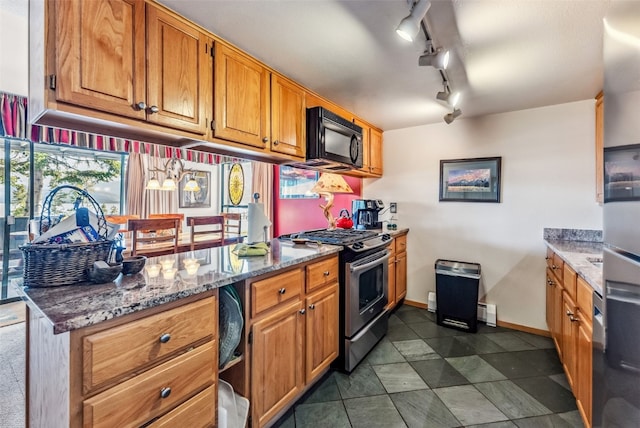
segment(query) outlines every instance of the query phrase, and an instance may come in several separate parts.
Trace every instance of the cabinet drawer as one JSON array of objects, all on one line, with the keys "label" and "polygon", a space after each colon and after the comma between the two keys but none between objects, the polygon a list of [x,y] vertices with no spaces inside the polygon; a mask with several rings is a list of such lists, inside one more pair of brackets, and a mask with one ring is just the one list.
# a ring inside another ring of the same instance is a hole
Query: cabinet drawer
[{"label": "cabinet drawer", "polygon": [[337,282],[339,274],[338,269],[338,257],[332,257],[332,258],[309,265],[306,268],[306,289],[307,293],[315,289]]},{"label": "cabinet drawer", "polygon": [[577,276],[575,271],[568,265],[564,263],[563,274],[563,286],[573,301],[576,301],[576,282]]},{"label": "cabinet drawer", "polygon": [[85,393],[110,381],[118,380],[135,371],[178,351],[185,349],[195,343],[209,337],[214,337],[217,324],[217,307],[214,296],[196,302],[84,337],[82,341],[83,361],[83,389]]},{"label": "cabinet drawer", "polygon": [[397,253],[401,253],[406,251],[407,239],[407,235],[403,235],[395,238],[395,252]]},{"label": "cabinet drawer", "polygon": [[274,307],[280,303],[299,297],[301,295],[304,282],[304,274],[302,268],[298,268],[266,279],[254,282],[251,285],[252,316],[254,317],[263,312]]},{"label": "cabinet drawer", "polygon": [[183,402],[199,391],[214,383],[217,371],[215,342],[212,341],[116,386],[84,401],[83,406],[83,414],[84,426],[90,426],[96,428],[139,426]]},{"label": "cabinet drawer", "polygon": [[392,241],[391,239],[391,244],[387,247],[389,254],[389,258],[391,264],[394,260],[395,255],[396,251],[396,243],[394,238]]},{"label": "cabinet drawer", "polygon": [[591,323],[593,308],[592,304],[593,296],[593,289],[583,278],[579,277],[577,279],[577,304],[580,311],[587,320]]},{"label": "cabinet drawer", "polygon": [[178,407],[147,426],[147,428],[168,428],[179,427],[200,428],[211,427],[215,426],[216,418],[216,385],[213,385]]}]

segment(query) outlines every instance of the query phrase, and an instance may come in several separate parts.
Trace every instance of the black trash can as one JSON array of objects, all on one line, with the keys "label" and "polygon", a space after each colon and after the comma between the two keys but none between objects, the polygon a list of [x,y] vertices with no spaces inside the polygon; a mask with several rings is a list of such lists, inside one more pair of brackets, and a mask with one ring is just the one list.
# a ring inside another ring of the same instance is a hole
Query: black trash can
[{"label": "black trash can", "polygon": [[436,279],[436,306],[437,324],[448,327],[475,333],[477,329],[477,313],[478,293],[481,270],[480,264],[439,259],[435,261]]}]

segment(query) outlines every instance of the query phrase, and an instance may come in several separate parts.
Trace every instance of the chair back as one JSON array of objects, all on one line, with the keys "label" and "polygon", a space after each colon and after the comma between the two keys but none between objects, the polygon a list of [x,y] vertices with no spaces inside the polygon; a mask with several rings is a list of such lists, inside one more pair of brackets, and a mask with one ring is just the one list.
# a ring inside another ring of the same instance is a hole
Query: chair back
[{"label": "chair back", "polygon": [[232,234],[240,236],[242,229],[241,222],[242,224],[242,217],[240,213],[223,213],[222,215],[225,219],[225,233],[229,235]]},{"label": "chair back", "polygon": [[176,218],[180,220],[178,233],[182,232],[183,223],[186,216],[182,213],[168,213],[166,214],[149,214],[148,218],[151,219],[174,219]]},{"label": "chair back", "polygon": [[129,220],[127,224],[127,229],[132,232],[132,243],[131,256],[141,255],[152,256],[170,254],[174,254],[178,252],[179,233],[179,227],[180,220],[177,218],[161,219],[137,219]]},{"label": "chair back", "polygon": [[220,246],[224,244],[225,234],[224,226],[225,220],[223,216],[196,216],[187,218],[187,224],[190,228],[190,241],[191,251],[198,249]]}]

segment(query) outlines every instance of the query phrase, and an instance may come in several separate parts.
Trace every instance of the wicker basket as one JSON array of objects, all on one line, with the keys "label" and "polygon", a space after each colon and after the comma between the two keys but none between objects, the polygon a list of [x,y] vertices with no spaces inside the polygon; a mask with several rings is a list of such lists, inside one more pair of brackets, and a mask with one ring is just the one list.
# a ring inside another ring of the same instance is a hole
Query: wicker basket
[{"label": "wicker basket", "polygon": [[102,210],[97,202],[86,191],[73,186],[64,185],[55,188],[46,197],[43,206],[41,218],[41,233],[43,224],[51,224],[51,204],[54,196],[64,189],[75,191],[77,195],[75,202],[76,209],[82,203],[88,202],[98,218],[98,234],[104,239],[86,243],[62,244],[28,244],[20,247],[23,253],[24,262],[23,285],[29,287],[51,287],[69,285],[89,280],[88,271],[96,260],[108,261],[114,241],[107,239],[107,227]]}]

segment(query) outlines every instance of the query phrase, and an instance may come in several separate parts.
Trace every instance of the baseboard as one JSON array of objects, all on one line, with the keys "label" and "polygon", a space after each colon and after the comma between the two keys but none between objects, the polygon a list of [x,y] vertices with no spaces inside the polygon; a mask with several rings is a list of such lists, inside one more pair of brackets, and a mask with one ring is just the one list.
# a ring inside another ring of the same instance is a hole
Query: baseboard
[{"label": "baseboard", "polygon": [[[549,331],[526,326],[499,320],[496,321],[497,326],[502,327],[533,334],[546,337],[552,337]],[[428,304],[421,302],[408,300],[404,299],[404,304],[422,309],[428,309]]]}]

